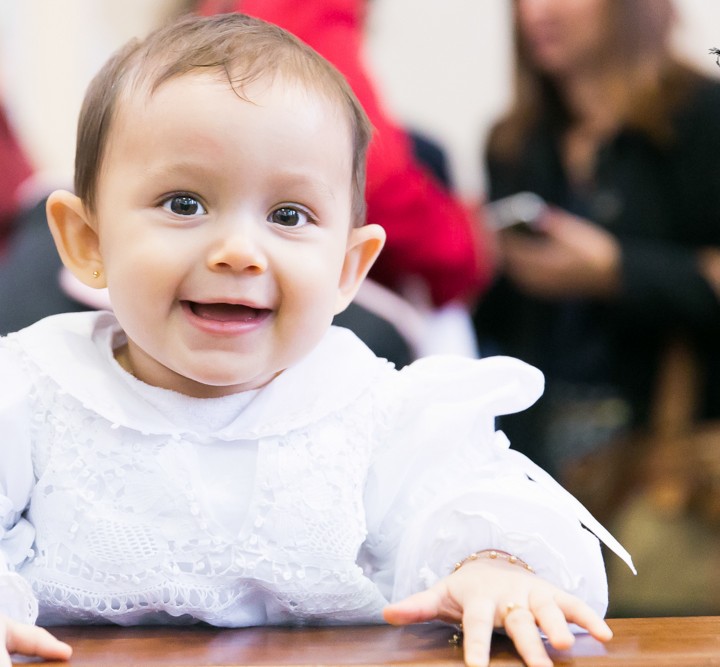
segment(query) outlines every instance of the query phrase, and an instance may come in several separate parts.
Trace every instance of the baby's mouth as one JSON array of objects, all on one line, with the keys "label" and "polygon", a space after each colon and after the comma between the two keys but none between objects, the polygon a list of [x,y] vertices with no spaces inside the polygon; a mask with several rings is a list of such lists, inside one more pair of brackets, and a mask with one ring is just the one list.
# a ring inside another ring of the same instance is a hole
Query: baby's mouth
[{"label": "baby's mouth", "polygon": [[272,311],[268,309],[258,308],[240,304],[222,303],[203,303],[187,301],[184,303],[194,315],[202,319],[219,322],[254,322],[263,319],[269,315]]}]

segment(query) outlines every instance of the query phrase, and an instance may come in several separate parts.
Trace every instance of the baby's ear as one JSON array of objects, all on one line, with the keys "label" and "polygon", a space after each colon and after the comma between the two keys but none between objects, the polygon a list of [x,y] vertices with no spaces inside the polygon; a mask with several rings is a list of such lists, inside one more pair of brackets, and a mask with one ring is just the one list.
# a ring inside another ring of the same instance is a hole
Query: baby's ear
[{"label": "baby's ear", "polygon": [[102,258],[100,252],[97,232],[88,215],[81,199],[68,191],[59,190],[52,193],[47,200],[46,212],[50,229],[63,264],[83,283],[94,288],[102,288],[106,287]]},{"label": "baby's ear", "polygon": [[368,224],[360,227],[353,228],[350,233],[344,262],[340,279],[335,314],[340,313],[348,306],[355,296],[362,282],[378,256],[384,244],[386,236],[384,229],[377,224]]}]

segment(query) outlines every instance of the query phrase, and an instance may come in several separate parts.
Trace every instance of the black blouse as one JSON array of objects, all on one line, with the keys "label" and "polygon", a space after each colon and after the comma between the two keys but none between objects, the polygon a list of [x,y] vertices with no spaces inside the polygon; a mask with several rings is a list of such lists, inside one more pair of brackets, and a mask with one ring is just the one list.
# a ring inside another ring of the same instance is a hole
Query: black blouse
[{"label": "black blouse", "polygon": [[549,202],[590,220],[613,233],[621,245],[621,289],[613,301],[591,300],[545,301],[522,294],[501,276],[476,310],[475,321],[481,344],[486,351],[512,354],[539,367],[546,375],[549,395],[526,415],[509,418],[502,425],[517,447],[552,469],[556,463],[547,451],[548,412],[554,397],[583,386],[594,396],[612,395],[626,401],[631,425],[645,423],[659,357],[668,339],[678,334],[691,341],[705,373],[700,416],[720,417],[720,300],[698,270],[697,250],[708,245],[720,249],[720,83],[702,79],[680,112],[674,117],[674,141],[662,146],[636,130],[624,129],[597,153],[593,187],[584,192],[571,188],[559,157],[559,134],[550,123],[543,123],[529,136],[517,162],[503,162],[488,156],[489,199],[493,200],[521,191],[533,191]]}]

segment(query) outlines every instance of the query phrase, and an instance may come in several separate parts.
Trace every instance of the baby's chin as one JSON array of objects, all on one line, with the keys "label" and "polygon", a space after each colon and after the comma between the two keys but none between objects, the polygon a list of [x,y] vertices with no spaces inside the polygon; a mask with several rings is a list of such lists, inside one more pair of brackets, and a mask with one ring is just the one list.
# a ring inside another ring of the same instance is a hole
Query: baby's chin
[{"label": "baby's chin", "polygon": [[128,358],[122,359],[122,355],[116,357],[123,367],[139,380],[149,385],[195,398],[218,398],[262,388],[280,374],[284,369],[273,368],[266,371],[261,368],[233,369],[227,361],[227,358],[214,360],[199,358],[188,364],[176,363],[163,364],[162,360],[156,360],[149,368],[134,368]]},{"label": "baby's chin", "polygon": [[229,377],[225,374],[211,375],[204,374],[192,377],[182,376],[173,386],[168,388],[179,393],[195,398],[219,398],[255,390],[261,389],[283,372],[284,368],[254,377],[243,377],[233,376]]}]

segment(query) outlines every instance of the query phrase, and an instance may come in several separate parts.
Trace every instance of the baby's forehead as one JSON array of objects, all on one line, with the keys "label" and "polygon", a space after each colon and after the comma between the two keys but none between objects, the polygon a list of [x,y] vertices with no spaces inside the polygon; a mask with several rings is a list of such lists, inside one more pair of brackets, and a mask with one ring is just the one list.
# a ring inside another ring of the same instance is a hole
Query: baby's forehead
[{"label": "baby's forehead", "polygon": [[295,78],[281,76],[260,76],[251,81],[244,81],[241,86],[222,71],[198,69],[168,79],[155,86],[148,79],[129,86],[120,99],[109,137],[109,151],[112,157],[137,163],[139,158],[146,161],[169,152],[183,153],[189,160],[191,156],[214,154],[227,160],[232,158],[226,149],[232,144],[235,149],[233,163],[240,163],[239,156],[253,152],[261,157],[264,152],[283,143],[285,150],[275,154],[300,163],[312,159],[323,144],[332,146],[338,169],[343,172],[354,160],[354,142],[352,120],[338,101],[329,99],[325,91]]},{"label": "baby's forehead", "polygon": [[343,120],[351,127],[353,119],[342,91],[330,82],[277,69],[246,77],[242,68],[199,67],[165,79],[154,78],[146,72],[141,72],[127,82],[118,96],[114,116],[118,117],[130,112],[144,109],[151,105],[162,104],[164,100],[163,91],[170,87],[175,88],[187,86],[189,94],[197,94],[198,87],[206,86],[223,89],[232,94],[241,102],[253,104],[266,104],[270,91],[280,91],[285,94],[288,101],[297,104],[317,104],[325,108],[328,114]]}]

